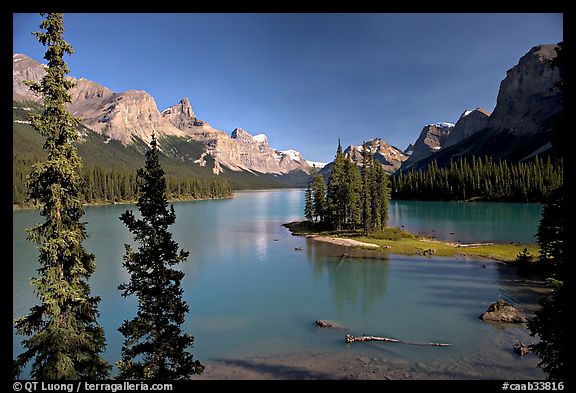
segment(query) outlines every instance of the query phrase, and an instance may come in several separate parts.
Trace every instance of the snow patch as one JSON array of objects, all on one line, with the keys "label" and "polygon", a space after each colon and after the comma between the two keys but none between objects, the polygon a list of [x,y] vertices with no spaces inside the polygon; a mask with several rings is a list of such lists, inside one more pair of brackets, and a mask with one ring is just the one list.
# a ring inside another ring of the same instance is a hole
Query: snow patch
[{"label": "snow patch", "polygon": [[466,110],[462,115],[462,117],[468,116],[471,112],[472,114],[472,110]]},{"label": "snow patch", "polygon": [[31,121],[19,120],[12,120],[16,123],[23,124],[31,124]]},{"label": "snow patch", "polygon": [[264,134],[257,134],[252,137],[254,140],[260,143],[268,142],[268,139],[266,135]]},{"label": "snow patch", "polygon": [[432,147],[433,150],[440,150],[441,148],[441,146],[435,146],[437,147]]},{"label": "snow patch", "polygon": [[318,169],[321,169],[327,165],[327,163],[323,162],[319,162],[315,161],[305,160],[308,165],[310,166],[314,166]]},{"label": "snow patch", "polygon": [[292,149],[287,149],[289,150],[281,151],[279,152],[282,153],[291,157],[291,159],[295,161],[299,161],[303,160],[303,158],[300,152],[297,151]]},{"label": "snow patch", "polygon": [[20,58],[14,58],[13,61],[15,63],[24,59]]},{"label": "snow patch", "polygon": [[433,126],[431,125],[441,128],[447,128],[454,127],[455,125],[455,124],[447,122],[436,122],[438,123],[433,123],[426,125],[429,126]]}]

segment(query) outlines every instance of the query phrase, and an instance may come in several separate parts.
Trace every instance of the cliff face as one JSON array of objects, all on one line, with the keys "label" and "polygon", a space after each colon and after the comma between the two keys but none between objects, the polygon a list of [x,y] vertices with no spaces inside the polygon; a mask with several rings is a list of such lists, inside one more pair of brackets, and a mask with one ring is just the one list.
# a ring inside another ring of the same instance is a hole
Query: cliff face
[{"label": "cliff face", "polygon": [[[433,159],[441,166],[447,166],[452,159],[459,157],[469,158],[473,156],[480,157],[489,156],[495,159],[505,159],[513,162],[527,159],[537,154],[542,155],[553,154],[554,150],[551,143],[552,132],[563,111],[563,96],[558,84],[561,80],[558,68],[551,68],[549,62],[556,57],[556,45],[540,45],[534,47],[519,60],[518,64],[509,70],[499,89],[496,106],[492,114],[485,113],[485,119],[480,112],[476,114],[477,120],[468,126],[463,122],[468,120],[461,116],[463,134],[472,133],[463,139],[456,135],[454,143],[449,143],[452,136],[448,137],[442,148],[436,153],[417,162],[412,168],[424,170]],[[487,123],[484,127],[476,131],[483,123]],[[460,131],[454,129],[453,134]]]},{"label": "cliff face", "polygon": [[551,128],[550,119],[557,116],[561,113],[563,106],[562,94],[557,84],[560,80],[559,69],[550,67],[549,61],[556,57],[555,44],[535,46],[519,60],[518,64],[508,71],[505,79],[501,82],[495,109],[490,118],[489,126],[496,130],[505,130],[517,135],[525,135],[550,132]]},{"label": "cliff face", "polygon": [[477,108],[473,110],[465,110],[456,123],[453,130],[450,133],[445,139],[442,145],[442,149],[456,144],[472,135],[486,127],[489,121],[490,113],[482,108]]},{"label": "cliff face", "polygon": [[402,163],[401,168],[402,170],[410,168],[419,161],[430,156],[441,149],[444,143],[454,128],[455,124],[444,122],[439,123],[427,124],[422,130],[418,138],[413,146],[412,152],[408,158]]}]

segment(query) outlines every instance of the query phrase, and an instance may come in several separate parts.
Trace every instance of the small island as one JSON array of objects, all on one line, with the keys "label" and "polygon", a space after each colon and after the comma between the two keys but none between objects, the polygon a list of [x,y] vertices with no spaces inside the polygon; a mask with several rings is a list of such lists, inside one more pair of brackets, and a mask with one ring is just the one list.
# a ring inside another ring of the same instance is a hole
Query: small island
[{"label": "small island", "polygon": [[297,221],[283,224],[294,236],[302,236],[310,238],[316,241],[320,241],[348,247],[370,249],[377,253],[387,253],[405,255],[438,256],[449,257],[458,255],[477,258],[487,258],[502,262],[515,262],[519,253],[525,249],[533,255],[538,253],[538,244],[521,244],[517,243],[507,244],[483,243],[457,243],[439,240],[417,235],[397,227],[387,227],[381,232],[366,236],[363,232],[351,230],[338,232],[326,229],[326,227],[310,221]]}]

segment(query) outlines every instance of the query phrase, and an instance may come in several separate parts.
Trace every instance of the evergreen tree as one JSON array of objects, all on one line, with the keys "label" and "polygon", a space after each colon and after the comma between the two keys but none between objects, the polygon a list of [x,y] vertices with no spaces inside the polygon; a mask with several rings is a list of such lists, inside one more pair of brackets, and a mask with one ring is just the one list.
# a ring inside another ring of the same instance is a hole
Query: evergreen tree
[{"label": "evergreen tree", "polygon": [[313,211],[314,216],[318,218],[320,222],[324,221],[326,213],[326,188],[324,180],[320,174],[316,170],[313,173],[312,197]]},{"label": "evergreen tree", "polygon": [[366,237],[373,230],[372,216],[372,200],[371,195],[372,184],[374,180],[372,174],[373,157],[368,150],[368,146],[364,142],[362,153],[362,168],[361,172],[362,178],[362,193],[361,197],[362,209],[362,215],[363,227]]},{"label": "evergreen tree", "polygon": [[551,379],[563,380],[568,378],[568,351],[566,346],[569,336],[567,331],[569,315],[567,311],[569,307],[567,290],[564,281],[568,276],[564,259],[565,221],[564,189],[561,187],[552,193],[549,199],[543,208],[537,234],[538,242],[540,246],[540,254],[538,262],[550,267],[553,275],[549,280],[551,284],[553,291],[544,302],[542,308],[535,313],[535,317],[527,323],[532,336],[538,335],[541,341],[531,346],[532,350],[542,359],[538,366],[547,371]]},{"label": "evergreen tree", "polygon": [[374,230],[381,231],[386,228],[388,220],[388,209],[390,197],[390,189],[388,176],[381,165],[372,165],[373,174],[372,176],[374,180],[372,183],[373,187],[371,198],[373,205],[373,211],[372,213],[374,225]]},{"label": "evergreen tree", "polygon": [[342,230],[345,224],[346,216],[346,200],[345,200],[347,191],[346,166],[346,161],[341,148],[340,140],[338,140],[338,145],[333,167],[327,184],[326,210],[327,220],[334,229],[338,230]]},{"label": "evergreen tree", "polygon": [[361,224],[362,216],[361,194],[362,182],[360,172],[358,166],[349,158],[345,156],[344,176],[345,182],[345,186],[343,194],[343,201],[345,222],[350,229],[354,229]]},{"label": "evergreen tree", "polygon": [[187,378],[193,374],[200,374],[204,367],[186,350],[193,345],[194,337],[181,331],[181,326],[189,309],[182,297],[181,282],[185,273],[169,267],[185,261],[189,253],[183,250],[178,251],[178,245],[167,228],[175,222],[175,212],[172,204],[169,210],[166,195],[166,180],[160,163],[156,140],[153,135],[146,157],[145,167],[138,170],[139,192],[138,206],[142,219],[136,219],[132,211],[126,211],[120,218],[141,245],[136,253],[127,244],[123,264],[131,275],[131,281],[118,286],[124,297],[135,294],[138,298],[138,314],[134,319],[124,322],[119,330],[126,338],[122,350],[122,360],[118,362],[119,379],[138,379],[171,380]]},{"label": "evergreen tree", "polygon": [[313,220],[314,214],[313,206],[312,193],[312,188],[311,181],[307,183],[307,187],[305,193],[305,204],[304,215],[306,220],[311,221]]},{"label": "evergreen tree", "polygon": [[81,244],[86,238],[85,224],[79,220],[83,215],[80,171],[83,166],[72,143],[78,140],[77,127],[80,121],[65,110],[65,103],[72,101],[68,91],[74,84],[64,76],[70,71],[62,56],[73,53],[72,47],[63,39],[63,15],[50,13],[46,15],[39,27],[46,31],[34,33],[39,42],[48,48],[44,57],[49,63],[41,83],[28,82],[29,89],[43,96],[44,108],[42,113],[31,117],[33,127],[46,139],[44,147],[48,154],[47,160],[34,165],[27,182],[28,196],[40,209],[40,215],[45,217],[45,222],[28,229],[28,240],[39,244],[40,277],[31,280],[42,303],[33,307],[29,315],[19,318],[15,325],[19,335],[33,336],[23,341],[24,351],[15,362],[15,373],[19,375],[23,367],[34,358],[31,376],[36,379],[48,380],[99,379],[108,376],[110,365],[99,355],[105,348],[104,332],[97,322],[99,297],[91,297],[88,279],[95,269],[94,255],[88,253]]}]

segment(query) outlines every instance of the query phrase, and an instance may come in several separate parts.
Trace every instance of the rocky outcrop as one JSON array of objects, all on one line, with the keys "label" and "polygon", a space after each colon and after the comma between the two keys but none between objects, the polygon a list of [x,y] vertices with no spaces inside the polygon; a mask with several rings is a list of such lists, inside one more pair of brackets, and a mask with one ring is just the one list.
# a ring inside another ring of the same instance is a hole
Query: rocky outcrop
[{"label": "rocky outcrop", "polygon": [[[373,156],[375,160],[381,163],[385,171],[389,173],[395,172],[408,157],[407,155],[397,148],[386,143],[383,139],[377,138],[365,142],[369,151]],[[359,146],[351,145],[344,150],[344,155],[351,158],[353,162],[360,166],[362,163],[363,144]]]},{"label": "rocky outcrop", "polygon": [[445,139],[441,148],[445,148],[456,144],[483,129],[488,125],[490,114],[491,113],[481,108],[476,108],[476,109],[463,112],[453,129]]},{"label": "rocky outcrop", "polygon": [[479,318],[485,321],[497,322],[514,323],[525,323],[527,320],[525,315],[523,311],[516,308],[512,305],[500,299],[498,301],[490,305],[490,306],[486,312],[482,314]]},{"label": "rocky outcrop", "polygon": [[46,74],[45,66],[25,55],[21,54],[13,54],[13,101],[29,101],[40,102],[42,101],[42,97],[32,92],[24,83],[24,81],[30,80],[38,82]]},{"label": "rocky outcrop", "polygon": [[414,145],[412,153],[401,165],[401,170],[405,170],[410,168],[419,161],[426,158],[439,151],[454,128],[454,124],[446,122],[441,122],[439,123],[429,124],[424,127]]},{"label": "rocky outcrop", "polygon": [[506,131],[516,135],[528,135],[538,133],[546,133],[551,131],[553,126],[551,119],[559,115],[562,111],[563,105],[562,94],[557,84],[560,79],[559,69],[550,67],[549,61],[557,56],[555,49],[557,45],[548,44],[533,47],[529,52],[520,59],[517,65],[507,71],[507,75],[500,85],[496,106],[490,118],[489,126],[495,130]]},{"label": "rocky outcrop", "polygon": [[183,130],[197,126],[202,125],[200,121],[196,117],[188,98],[184,96],[179,103],[162,111],[160,114],[174,126],[179,129]]}]

